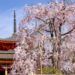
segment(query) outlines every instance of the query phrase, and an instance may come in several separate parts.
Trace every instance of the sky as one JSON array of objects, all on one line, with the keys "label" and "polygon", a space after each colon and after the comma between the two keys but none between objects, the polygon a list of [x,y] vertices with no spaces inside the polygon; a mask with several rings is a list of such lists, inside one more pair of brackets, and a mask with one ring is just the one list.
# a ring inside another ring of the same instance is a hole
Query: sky
[{"label": "sky", "polygon": [[29,5],[34,5],[38,3],[44,3],[45,4],[50,2],[50,0],[0,0],[0,38],[6,38],[11,37],[11,36],[13,33],[13,10],[16,10],[16,14],[17,24],[17,31],[18,29],[19,23],[22,18],[23,18],[24,14],[24,7],[26,4]]},{"label": "sky", "polygon": [[[0,38],[7,38],[12,36],[13,32],[13,10],[16,10],[16,14],[17,26],[17,31],[18,29],[19,23],[24,16],[24,7],[26,4],[29,5],[34,5],[38,3],[41,3],[46,4],[52,1],[54,1],[52,0],[0,0]],[[62,1],[60,0],[54,0],[55,1]],[[75,2],[75,0],[70,0],[74,2]],[[67,1],[69,0],[65,0]]]}]

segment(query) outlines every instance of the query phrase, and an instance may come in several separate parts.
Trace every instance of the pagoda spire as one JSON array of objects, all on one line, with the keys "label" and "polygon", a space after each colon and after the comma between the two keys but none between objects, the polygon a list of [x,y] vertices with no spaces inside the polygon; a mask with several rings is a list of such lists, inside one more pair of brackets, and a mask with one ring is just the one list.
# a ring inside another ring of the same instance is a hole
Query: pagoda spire
[{"label": "pagoda spire", "polygon": [[15,34],[17,30],[16,29],[16,13],[14,9],[14,24],[13,22],[14,26],[13,33]]}]

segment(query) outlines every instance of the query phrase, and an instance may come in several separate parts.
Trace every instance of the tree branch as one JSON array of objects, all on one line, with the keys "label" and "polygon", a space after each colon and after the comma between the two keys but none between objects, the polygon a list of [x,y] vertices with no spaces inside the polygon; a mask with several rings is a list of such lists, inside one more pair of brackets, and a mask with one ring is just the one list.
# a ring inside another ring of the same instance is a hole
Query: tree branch
[{"label": "tree branch", "polygon": [[44,30],[47,32],[52,32],[49,30]]},{"label": "tree branch", "polygon": [[42,19],[38,17],[35,17],[35,18],[40,20],[46,24],[48,23]]},{"label": "tree branch", "polygon": [[75,28],[75,25],[71,30],[63,34],[60,35],[63,36],[71,33]]}]

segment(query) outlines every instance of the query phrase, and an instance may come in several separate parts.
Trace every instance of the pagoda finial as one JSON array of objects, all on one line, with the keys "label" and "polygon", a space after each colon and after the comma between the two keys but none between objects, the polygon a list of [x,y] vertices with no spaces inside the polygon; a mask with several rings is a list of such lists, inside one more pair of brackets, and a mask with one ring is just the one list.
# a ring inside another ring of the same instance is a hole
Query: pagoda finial
[{"label": "pagoda finial", "polygon": [[16,32],[16,13],[14,9],[14,30],[13,31],[15,35]]}]

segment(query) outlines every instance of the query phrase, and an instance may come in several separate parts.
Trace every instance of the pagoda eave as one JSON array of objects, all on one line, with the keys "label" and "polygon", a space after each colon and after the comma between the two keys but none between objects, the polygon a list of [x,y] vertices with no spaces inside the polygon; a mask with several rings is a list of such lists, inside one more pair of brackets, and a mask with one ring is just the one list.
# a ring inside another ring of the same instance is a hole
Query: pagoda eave
[{"label": "pagoda eave", "polygon": [[16,46],[16,41],[8,40],[0,40],[0,50],[10,50],[15,48]]}]

